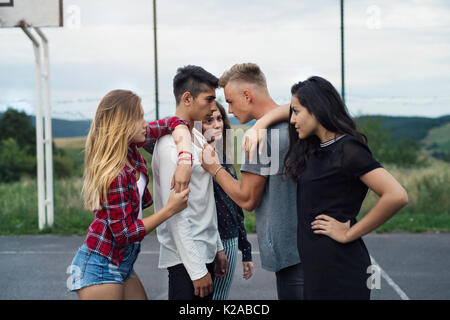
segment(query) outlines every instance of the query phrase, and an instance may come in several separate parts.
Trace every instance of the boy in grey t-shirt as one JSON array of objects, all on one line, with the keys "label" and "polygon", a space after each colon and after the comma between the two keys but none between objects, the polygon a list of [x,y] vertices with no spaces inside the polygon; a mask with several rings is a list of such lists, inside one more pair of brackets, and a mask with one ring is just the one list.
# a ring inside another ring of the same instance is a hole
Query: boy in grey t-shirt
[{"label": "boy in grey t-shirt", "polygon": [[[276,273],[278,299],[303,299],[303,271],[297,248],[297,229],[296,184],[283,175],[284,158],[289,146],[288,123],[280,123],[269,127],[267,141],[261,157],[257,156],[255,163],[243,162],[241,169],[241,181],[236,180],[224,170],[220,170],[220,164],[203,161],[204,168],[212,175],[227,194],[240,206],[248,211],[255,210],[256,225],[262,264],[263,268]],[[225,97],[228,104],[228,112],[236,117],[242,124],[254,119],[259,119],[272,110],[279,107],[270,96],[268,92],[265,77],[257,65],[249,63],[235,65],[223,74],[219,80],[219,86],[224,88]],[[207,146],[204,150],[209,150]]]},{"label": "boy in grey t-shirt", "polygon": [[250,163],[245,158],[241,167],[241,172],[246,172],[266,177],[265,187],[261,199],[260,205],[254,209],[256,220],[256,227],[261,258],[262,267],[267,270],[277,272],[286,267],[294,265],[300,262],[297,247],[297,233],[296,190],[297,186],[293,180],[286,177],[283,173],[283,168],[284,158],[288,151],[289,146],[288,123],[282,122],[268,128],[267,133],[267,140],[261,156],[258,155],[254,163]]}]

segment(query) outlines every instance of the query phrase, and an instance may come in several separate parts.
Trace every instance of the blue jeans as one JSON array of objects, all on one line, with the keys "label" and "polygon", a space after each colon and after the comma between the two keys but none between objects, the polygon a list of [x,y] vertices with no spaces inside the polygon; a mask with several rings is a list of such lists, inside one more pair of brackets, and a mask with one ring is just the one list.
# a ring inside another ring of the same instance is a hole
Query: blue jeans
[{"label": "blue jeans", "polygon": [[303,267],[301,263],[288,267],[276,272],[276,276],[278,299],[281,300],[304,300],[304,292],[303,294],[304,286],[304,276]]},{"label": "blue jeans", "polygon": [[67,282],[68,291],[74,291],[88,286],[100,284],[111,283],[124,284],[134,273],[133,266],[140,251],[140,243],[131,243],[126,247],[123,259],[119,266],[114,265],[106,258],[89,250],[85,243],[80,247],[68,269],[70,276]]}]

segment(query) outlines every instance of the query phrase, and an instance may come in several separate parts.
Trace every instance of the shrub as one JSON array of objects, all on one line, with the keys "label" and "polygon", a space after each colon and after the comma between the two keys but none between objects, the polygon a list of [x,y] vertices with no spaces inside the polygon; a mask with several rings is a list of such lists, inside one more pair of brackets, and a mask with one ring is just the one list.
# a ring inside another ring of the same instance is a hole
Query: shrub
[{"label": "shrub", "polygon": [[73,162],[69,157],[58,155],[54,155],[53,158],[53,164],[55,177],[69,177],[74,175],[74,169]]},{"label": "shrub", "polygon": [[26,153],[26,151],[21,148],[15,139],[11,138],[7,138],[0,142],[0,182],[11,182],[20,180],[23,173],[34,174],[36,170],[36,164],[35,157]]}]

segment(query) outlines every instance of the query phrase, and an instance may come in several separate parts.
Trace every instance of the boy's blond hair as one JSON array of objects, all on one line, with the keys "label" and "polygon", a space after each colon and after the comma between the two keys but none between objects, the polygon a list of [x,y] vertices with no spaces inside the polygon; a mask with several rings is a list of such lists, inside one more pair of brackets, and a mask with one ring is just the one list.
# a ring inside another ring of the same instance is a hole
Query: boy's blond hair
[{"label": "boy's blond hair", "polygon": [[233,65],[228,71],[225,71],[219,79],[219,87],[224,88],[229,82],[234,81],[240,81],[249,83],[254,84],[267,90],[267,85],[265,76],[257,64],[251,63],[242,63]]}]

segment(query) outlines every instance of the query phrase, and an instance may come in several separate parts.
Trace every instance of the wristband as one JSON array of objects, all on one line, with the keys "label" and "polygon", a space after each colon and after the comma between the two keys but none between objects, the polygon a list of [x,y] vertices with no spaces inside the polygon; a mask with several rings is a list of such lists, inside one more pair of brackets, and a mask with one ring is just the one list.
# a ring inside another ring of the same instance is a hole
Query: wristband
[{"label": "wristband", "polygon": [[[179,164],[180,160],[190,160],[191,162],[191,166],[193,166],[193,157],[191,152],[187,151],[180,151],[178,154],[178,163],[176,164]],[[190,158],[180,158],[180,154],[181,155],[185,153],[190,155]]]},{"label": "wristband", "polygon": [[178,153],[178,157],[180,157],[180,155],[184,153],[189,154],[192,158],[192,153],[188,151],[181,151]]},{"label": "wristband", "polygon": [[181,161],[186,160],[190,160],[191,162],[191,166],[193,165],[193,161],[192,158],[179,158],[177,164],[177,166],[180,162]]}]

